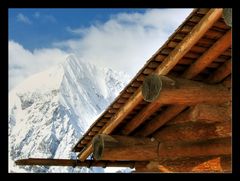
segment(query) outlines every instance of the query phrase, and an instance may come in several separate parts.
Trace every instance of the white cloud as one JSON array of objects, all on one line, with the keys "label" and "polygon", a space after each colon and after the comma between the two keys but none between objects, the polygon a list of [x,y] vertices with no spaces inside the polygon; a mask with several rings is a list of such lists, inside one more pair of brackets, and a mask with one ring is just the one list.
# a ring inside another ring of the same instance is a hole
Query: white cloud
[{"label": "white cloud", "polygon": [[87,33],[88,33],[89,28],[80,28],[74,29],[68,26],[66,27],[66,31],[67,31],[73,34],[84,35]]},{"label": "white cloud", "polygon": [[33,74],[44,70],[65,60],[68,55],[66,52],[62,51],[59,49],[37,49],[32,52],[23,48],[19,43],[10,40],[8,44],[9,48],[9,53],[8,51],[9,57],[9,90],[16,86],[19,83],[27,77]]},{"label": "white cloud", "polygon": [[17,16],[17,21],[22,22],[26,24],[31,24],[32,23],[29,18],[21,13],[20,12]]},{"label": "white cloud", "polygon": [[[11,90],[14,86],[28,76],[43,70],[64,60],[69,53],[74,53],[81,59],[92,63],[101,67],[109,67],[116,70],[127,72],[130,76],[134,76],[146,62],[161,46],[182,22],[192,10],[190,9],[149,9],[144,14],[136,13],[123,13],[112,16],[109,20],[101,24],[100,23],[89,26],[91,27],[78,28],[74,29],[70,27],[66,27],[66,31],[70,33],[79,34],[79,38],[66,40],[61,42],[54,42],[53,45],[57,48],[51,49],[38,49],[31,52],[25,49],[19,44],[13,41],[9,41],[9,86]],[[41,18],[42,14],[35,12],[35,18]],[[64,52],[61,48],[65,48]]]},{"label": "white cloud", "polygon": [[43,14],[39,12],[35,12],[33,15],[34,18],[38,19],[43,22],[46,23],[47,22],[56,23],[57,22],[56,18],[52,15],[47,14]]},{"label": "white cloud", "polygon": [[70,27],[66,27],[66,30],[71,33],[79,34],[80,38],[78,39],[72,39],[60,42],[53,42],[54,47],[63,48],[74,53],[84,60],[92,62],[102,67],[110,67],[114,69],[127,72],[132,76],[137,73],[137,72],[145,63],[161,46],[174,31],[182,22],[193,9],[149,9],[144,14],[138,13],[121,13],[113,16],[106,22],[102,24],[98,23],[86,28],[82,28],[82,27],[74,29]]}]

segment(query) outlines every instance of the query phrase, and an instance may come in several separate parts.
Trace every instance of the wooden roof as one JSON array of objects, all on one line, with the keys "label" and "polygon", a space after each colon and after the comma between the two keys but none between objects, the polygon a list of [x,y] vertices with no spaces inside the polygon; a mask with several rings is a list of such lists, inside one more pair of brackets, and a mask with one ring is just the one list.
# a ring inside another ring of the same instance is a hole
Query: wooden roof
[{"label": "wooden roof", "polygon": [[[93,160],[87,160],[87,158],[93,151],[93,138],[97,135],[103,134],[115,138],[124,143],[126,136],[130,136],[130,146],[133,141],[141,143],[150,141],[158,143],[157,158],[161,155],[161,159],[158,159],[157,167],[161,172],[218,171],[229,171],[231,164],[231,98],[230,94],[231,84],[231,40],[232,32],[231,27],[226,24],[222,16],[224,13],[223,9],[212,9],[202,8],[194,10],[169,38],[165,43],[146,63],[143,67],[99,118],[95,121],[83,136],[73,148],[73,152],[80,152],[78,157],[81,162],[77,162],[64,160],[35,159],[23,160],[18,161],[17,164],[64,165],[120,166],[123,165],[131,167],[135,167],[137,171],[150,171],[146,167],[147,161],[149,161],[147,167],[156,168],[155,161],[138,158],[138,155],[132,155],[130,160],[127,153],[125,159],[115,157],[110,159],[105,158],[99,161]],[[157,99],[150,102],[144,100],[142,90],[143,82],[152,75],[156,75],[161,77],[164,84],[167,88],[163,87]],[[162,142],[160,152],[159,150],[159,142]],[[182,155],[175,159],[171,158],[179,155]],[[191,153],[195,158],[188,157]],[[141,149],[144,151],[144,145]],[[184,144],[187,142],[191,144]]]},{"label": "wooden roof", "polygon": [[[166,60],[176,49],[177,46],[183,42],[185,37],[189,35],[193,30],[206,15],[208,13],[214,9],[195,9],[169,38],[163,46],[149,59],[145,65],[137,74],[113,102],[105,111],[91,126],[72,150],[76,152],[80,152],[80,159],[84,160],[91,152],[89,147],[94,136],[100,133],[124,135],[124,131],[129,135],[138,135],[138,132],[148,125],[155,117],[165,113],[165,112],[173,107],[168,105],[160,106],[158,109],[154,110],[152,114],[146,116],[146,118],[138,125],[133,128],[130,127],[131,122],[136,124],[136,118],[138,119],[142,116],[144,116],[144,109],[148,111],[147,106],[151,103],[142,100],[138,103],[116,124],[112,130],[108,131],[104,131],[116,117],[116,116],[123,108],[133,97],[140,88],[145,77],[155,72]],[[226,44],[225,41],[231,43],[231,28],[224,21],[222,17],[219,17],[207,30],[199,40],[188,50],[182,56],[176,63],[176,64],[169,69],[165,75],[171,75],[208,83],[218,83],[224,81],[229,83],[231,78],[231,45],[225,47],[219,46],[216,51],[212,51],[217,42],[222,40],[221,44]],[[175,110],[172,111],[173,114],[172,119],[185,110],[189,109],[189,106],[175,106]],[[209,58],[208,62],[202,64],[200,61],[204,62],[203,54],[204,56],[209,50],[211,54],[216,54]],[[212,77],[222,69],[227,72],[221,77]],[[190,76],[185,76],[187,71],[191,71]],[[151,136],[151,131],[145,136]],[[200,64],[203,66],[199,69]],[[166,122],[172,120],[170,118]],[[228,70],[225,67],[228,66]]]}]

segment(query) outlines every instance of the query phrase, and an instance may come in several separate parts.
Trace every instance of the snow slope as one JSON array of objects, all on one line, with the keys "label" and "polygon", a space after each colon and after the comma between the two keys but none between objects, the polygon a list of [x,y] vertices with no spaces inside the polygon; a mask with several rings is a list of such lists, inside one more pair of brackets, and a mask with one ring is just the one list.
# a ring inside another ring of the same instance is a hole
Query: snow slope
[{"label": "snow slope", "polygon": [[104,172],[104,170],[96,167],[90,169],[86,168],[58,167],[28,166],[22,167],[14,165],[14,160],[31,157],[42,158],[76,158],[76,154],[71,152],[72,148],[92,123],[105,109],[113,100],[130,80],[130,77],[122,72],[117,72],[110,69],[97,67],[77,59],[74,55],[70,55],[65,62],[40,73],[33,75],[20,84],[9,93],[9,147],[9,172],[88,172]]}]

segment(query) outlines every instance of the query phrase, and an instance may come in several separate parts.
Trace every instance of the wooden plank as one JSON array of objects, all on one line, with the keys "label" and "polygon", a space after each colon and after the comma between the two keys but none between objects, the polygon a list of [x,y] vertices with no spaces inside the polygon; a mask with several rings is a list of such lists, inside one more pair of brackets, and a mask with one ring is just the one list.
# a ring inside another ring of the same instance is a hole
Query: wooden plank
[{"label": "wooden plank", "polygon": [[[184,58],[194,59],[198,59],[196,58],[200,57],[200,53],[198,53],[192,52],[191,50],[187,52],[184,56]],[[174,49],[170,48],[166,48],[164,49],[160,52],[164,55],[168,56]]]},{"label": "wooden plank", "polygon": [[124,98],[123,98],[120,97],[117,101],[117,103],[124,104],[126,102],[127,102],[128,99]]},{"label": "wooden plank", "polygon": [[[166,75],[177,63],[184,55],[187,51],[191,49],[191,48],[204,34],[220,17],[222,13],[222,9],[211,9],[202,19],[184,39],[170,54],[158,68],[157,67],[156,73],[160,75]],[[107,134],[111,133],[118,125],[134,108],[137,105],[142,101],[141,89],[139,88],[136,92],[124,105],[119,112],[114,115],[111,119],[104,127],[102,130],[102,133]],[[85,160],[91,152],[92,150],[90,145],[88,145],[86,149],[79,155],[79,159],[81,160]]]},{"label": "wooden plank", "polygon": [[[187,65],[191,64],[195,61],[196,61],[195,59],[187,58],[182,58],[174,68],[178,65]],[[178,43],[173,41],[171,41],[168,45],[169,47],[174,48],[175,48]],[[214,68],[215,68],[219,66],[219,64],[214,62],[212,63],[207,67]],[[167,56],[163,55],[159,55],[157,60],[158,61],[163,61],[163,59]],[[193,46],[195,47],[192,47],[193,52],[195,49],[199,49],[199,50],[203,48],[203,49],[207,49],[206,48],[198,46]],[[224,61],[223,59],[222,61]]]},{"label": "wooden plank", "polygon": [[142,84],[142,82],[136,81],[135,81],[130,85],[135,88],[139,88]]},{"label": "wooden plank", "polygon": [[156,61],[153,61],[149,63],[148,66],[150,68],[154,68],[158,67],[160,63]]},{"label": "wooden plank", "polygon": [[84,139],[86,140],[90,140],[94,137],[90,136],[85,136]]},{"label": "wooden plank", "polygon": [[178,115],[173,119],[166,124],[168,125],[179,124],[191,122],[211,123],[218,122],[231,121],[231,114],[232,110],[231,108],[231,104],[223,106],[215,105],[199,104],[194,106],[193,106]]},{"label": "wooden plank", "polygon": [[141,110],[138,114],[131,119],[131,121],[129,121],[127,125],[126,125],[122,128],[121,133],[124,135],[128,135],[132,132],[141,124],[152,114],[163,104],[149,104]]},{"label": "wooden plank", "polygon": [[112,107],[116,109],[118,109],[123,105],[119,103],[118,103],[114,103]]},{"label": "wooden plank", "polygon": [[94,136],[99,132],[91,131],[87,134],[90,136]]},{"label": "wooden plank", "polygon": [[[217,39],[221,37],[223,35],[222,32],[217,31],[210,29],[205,33],[204,37],[206,38],[213,39]],[[181,29],[182,34],[183,33],[189,33],[193,27],[194,26],[186,25]]]},{"label": "wooden plank", "polygon": [[142,82],[146,76],[144,74],[140,74],[136,79],[137,81],[141,81]]},{"label": "wooden plank", "polygon": [[[119,109],[112,108],[107,111],[112,114],[112,113],[116,113],[118,110]],[[126,96],[127,96],[127,95],[126,94]]]},{"label": "wooden plank", "polygon": [[215,43],[212,47],[208,49],[208,51],[203,54],[197,61],[193,63],[189,69],[181,76],[188,79],[189,79],[195,76],[199,73],[206,67],[211,63],[213,62],[215,58],[216,58],[231,45],[231,39],[232,33],[230,29],[224,36]]},{"label": "wooden plank", "polygon": [[178,114],[183,111],[186,107],[187,106],[171,106],[164,111],[164,112],[157,116],[152,120],[151,120],[149,124],[148,124],[135,134],[137,135],[135,136],[147,136],[151,134],[158,129],[167,122],[172,119]]},{"label": "wooden plank", "polygon": [[114,135],[98,135],[94,137],[92,145],[93,145],[93,155],[96,160],[109,160],[120,161],[127,160],[131,161],[133,160],[142,161],[146,161],[162,159],[168,159],[172,160],[184,157],[195,157],[206,156],[223,155],[227,155],[231,154],[231,138],[211,139],[211,140],[192,142],[158,142],[152,139],[141,137],[134,137]]},{"label": "wooden plank", "polygon": [[158,131],[154,133],[152,137],[156,139],[160,142],[167,142],[188,141],[197,141],[211,139],[217,138],[230,137],[232,132],[231,129],[231,122],[227,121],[225,122],[216,123],[208,124],[200,123],[198,122],[179,125],[174,125],[165,127]]},{"label": "wooden plank", "polygon": [[156,73],[160,75],[166,75],[177,63],[191,48],[206,32],[220,17],[222,13],[222,9],[211,9],[202,19],[183,40],[178,45],[169,55],[164,61],[157,69],[155,72]]},{"label": "wooden plank", "polygon": [[137,89],[138,88],[130,87],[126,89],[126,92],[130,93],[134,93]]},{"label": "wooden plank", "polygon": [[98,132],[100,130],[101,130],[102,127],[98,127],[96,126],[92,128],[91,131]]},{"label": "wooden plank", "polygon": [[109,121],[109,119],[105,118],[103,118],[99,121],[105,123]]},{"label": "wooden plank", "polygon": [[[220,21],[216,21],[211,29],[224,32],[224,31],[229,29],[224,22]],[[197,23],[201,20],[202,16],[194,16],[188,21],[192,22]]]},{"label": "wooden plank", "polygon": [[[213,44],[214,44],[215,40],[214,40],[207,38],[203,37],[194,45],[206,47],[207,48]],[[185,35],[184,33],[178,33],[174,36],[173,41],[179,42],[180,40],[180,42],[184,39]]]},{"label": "wooden plank", "polygon": [[85,160],[84,162],[78,161],[80,160],[62,159],[53,159],[33,158],[30,158],[26,159],[22,159],[15,161],[16,165],[22,165],[20,166],[26,165],[30,165],[49,166],[68,166],[77,167],[75,166],[82,167],[89,167],[87,168],[94,167],[125,167],[134,168],[136,165],[145,164],[145,162],[126,161],[103,161]]},{"label": "wooden plank", "polygon": [[[123,98],[127,98],[127,99],[131,97],[133,95],[131,94],[126,92],[121,95]],[[116,113],[118,111],[111,111],[113,112],[109,111],[109,113]]]},{"label": "wooden plank", "polygon": [[154,72],[154,69],[149,68],[145,68],[143,72],[143,74],[149,75],[150,74]]},{"label": "wooden plank", "polygon": [[232,61],[230,60],[228,60],[219,68],[211,75],[210,75],[206,81],[209,83],[218,83],[220,82],[229,75],[231,74],[232,68]]},{"label": "wooden plank", "polygon": [[89,143],[89,140],[85,140],[85,139],[80,142],[80,143],[84,145]]}]

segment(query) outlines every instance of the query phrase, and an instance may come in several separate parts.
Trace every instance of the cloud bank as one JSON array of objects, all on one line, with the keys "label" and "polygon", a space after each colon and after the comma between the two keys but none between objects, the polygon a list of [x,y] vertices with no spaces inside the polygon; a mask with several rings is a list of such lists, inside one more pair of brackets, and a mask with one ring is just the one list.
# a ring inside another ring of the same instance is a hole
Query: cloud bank
[{"label": "cloud bank", "polygon": [[52,48],[54,49],[37,49],[32,52],[31,52],[18,43],[10,40],[8,44],[9,52],[8,51],[9,61],[9,90],[10,90],[27,77],[44,70],[65,60],[68,55],[67,53],[58,49]]},{"label": "cloud bank", "polygon": [[143,14],[139,13],[123,13],[112,16],[107,22],[101,24],[99,23],[86,28],[76,28],[66,27],[66,31],[75,35],[79,35],[79,39],[71,39],[66,41],[56,42],[53,44],[55,47],[63,49],[69,52],[73,52],[84,60],[92,62],[97,65],[103,67],[107,66],[120,71],[124,71],[128,73],[132,76],[137,73],[137,72],[145,63],[161,46],[187,16],[192,10],[190,9],[154,9],[148,10]]},{"label": "cloud bank", "polygon": [[[9,41],[9,89],[13,88],[18,83],[28,76],[43,70],[64,60],[69,53],[74,53],[81,59],[89,62],[101,67],[108,67],[120,71],[124,71],[133,77],[146,62],[161,46],[182,22],[193,9],[149,9],[144,13],[122,13],[111,16],[109,20],[103,23],[96,23],[88,27],[72,28],[69,26],[65,27],[66,33],[74,34],[74,37],[78,36],[80,37],[63,41],[53,42],[52,44],[54,48],[50,49],[37,49],[31,52],[18,43],[13,41]],[[42,14],[36,13],[34,18],[39,18]]]}]

